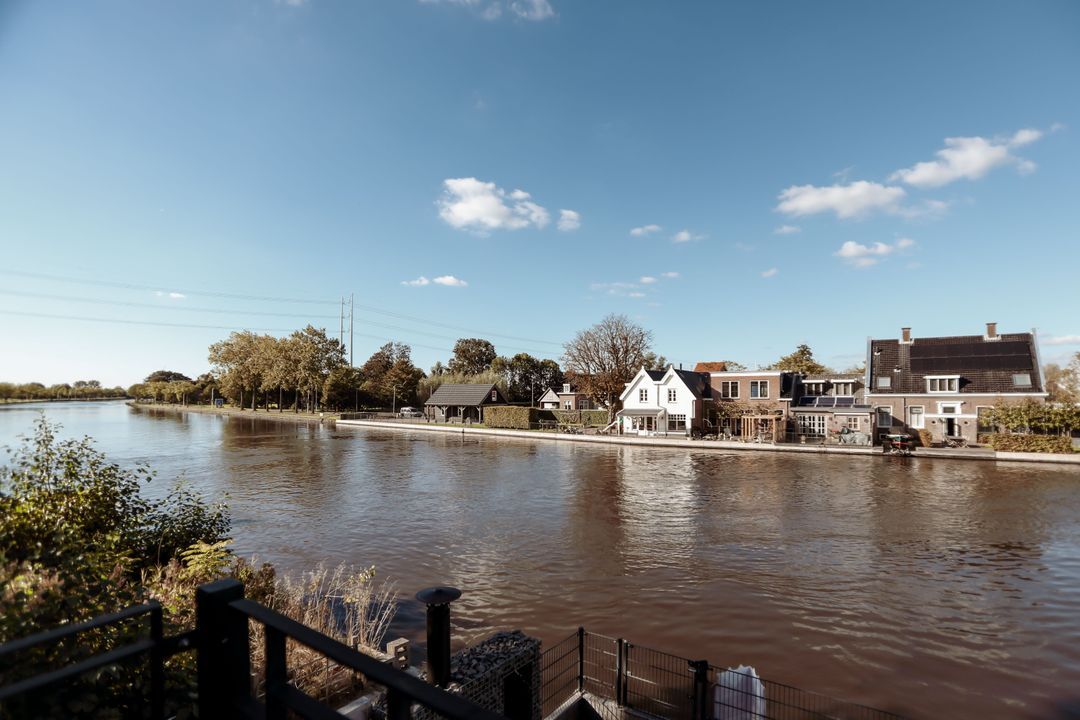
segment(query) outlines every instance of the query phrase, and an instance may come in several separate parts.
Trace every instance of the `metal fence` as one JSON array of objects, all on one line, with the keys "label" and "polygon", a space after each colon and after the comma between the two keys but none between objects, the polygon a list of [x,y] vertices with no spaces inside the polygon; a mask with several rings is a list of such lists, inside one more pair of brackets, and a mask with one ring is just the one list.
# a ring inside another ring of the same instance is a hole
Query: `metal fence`
[{"label": "metal fence", "polygon": [[704,660],[691,660],[615,638],[590,633],[579,627],[579,631],[545,651],[542,657],[542,689],[543,717],[551,717],[556,711],[586,697],[594,714],[614,720],[627,717],[628,712],[671,720],[893,720],[902,717],[893,713],[839,700],[760,678],[754,674],[713,666]]}]

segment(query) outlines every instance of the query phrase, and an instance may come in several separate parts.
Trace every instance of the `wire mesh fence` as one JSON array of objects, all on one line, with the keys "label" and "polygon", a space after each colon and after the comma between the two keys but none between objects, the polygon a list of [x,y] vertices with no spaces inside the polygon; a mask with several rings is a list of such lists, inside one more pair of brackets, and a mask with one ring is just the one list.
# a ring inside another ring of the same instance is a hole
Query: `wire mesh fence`
[{"label": "wire mesh fence", "polygon": [[902,717],[893,713],[839,700],[761,678],[750,668],[726,669],[633,644],[624,640],[586,632],[579,631],[545,651],[541,660],[543,717],[547,718],[574,700],[588,699],[593,717],[620,718],[633,714],[676,720],[893,720]]}]

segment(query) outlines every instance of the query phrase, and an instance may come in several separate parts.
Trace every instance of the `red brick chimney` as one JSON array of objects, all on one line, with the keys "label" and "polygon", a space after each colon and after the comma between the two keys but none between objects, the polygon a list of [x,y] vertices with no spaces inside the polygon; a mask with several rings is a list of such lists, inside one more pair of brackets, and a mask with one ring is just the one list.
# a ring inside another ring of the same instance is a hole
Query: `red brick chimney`
[{"label": "red brick chimney", "polygon": [[905,344],[909,344],[912,342],[911,333],[911,327],[903,327],[902,330],[901,342]]},{"label": "red brick chimney", "polygon": [[999,338],[997,331],[996,322],[987,322],[986,325],[986,331],[985,340],[998,340]]}]

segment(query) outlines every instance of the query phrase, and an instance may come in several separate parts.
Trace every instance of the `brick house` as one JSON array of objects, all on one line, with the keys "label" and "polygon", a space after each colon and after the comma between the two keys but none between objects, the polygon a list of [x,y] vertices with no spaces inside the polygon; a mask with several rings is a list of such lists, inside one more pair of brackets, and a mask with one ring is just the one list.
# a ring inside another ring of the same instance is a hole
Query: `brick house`
[{"label": "brick house", "polygon": [[844,439],[850,439],[857,432],[859,441],[864,443],[874,436],[872,407],[865,400],[864,377],[837,374],[800,376],[796,390],[796,399],[791,408],[794,432],[800,438],[825,438],[834,433],[844,433]]},{"label": "brick house", "polygon": [[[709,372],[712,396],[718,416],[714,423],[718,431],[746,438],[754,438],[771,435],[774,440],[779,440],[786,429],[798,376],[794,373],[779,371],[722,371]],[[722,405],[736,403],[748,412],[739,417],[730,417],[724,413]]]},{"label": "brick house", "polygon": [[865,402],[873,407],[877,440],[885,433],[929,431],[935,444],[951,437],[975,445],[979,434],[992,431],[983,418],[986,411],[1000,404],[1030,399],[1045,402],[1046,394],[1035,332],[999,334],[995,323],[987,323],[985,335],[915,338],[909,328],[902,328],[900,339],[868,339]]}]

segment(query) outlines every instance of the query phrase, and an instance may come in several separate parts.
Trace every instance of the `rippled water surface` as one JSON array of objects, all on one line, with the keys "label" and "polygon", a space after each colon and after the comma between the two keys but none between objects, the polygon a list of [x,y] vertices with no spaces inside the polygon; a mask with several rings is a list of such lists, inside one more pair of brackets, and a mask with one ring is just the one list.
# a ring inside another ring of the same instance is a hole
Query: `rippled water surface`
[{"label": "rippled water surface", "polygon": [[[179,475],[211,497],[227,494],[234,515],[236,548],[297,572],[320,562],[372,565],[395,581],[404,599],[395,631],[421,640],[424,619],[411,594],[430,584],[454,584],[466,592],[453,608],[457,643],[476,640],[496,629],[519,627],[551,644],[581,626],[719,665],[751,664],[774,681],[922,717],[1036,717],[1080,694],[1080,469],[1033,465],[872,457],[817,457],[562,444],[367,430],[133,410],[120,403],[47,405],[48,416],[64,425],[63,435],[90,435],[118,463],[148,462],[159,471],[158,493]],[[0,408],[0,446],[27,432],[41,405]]]}]

